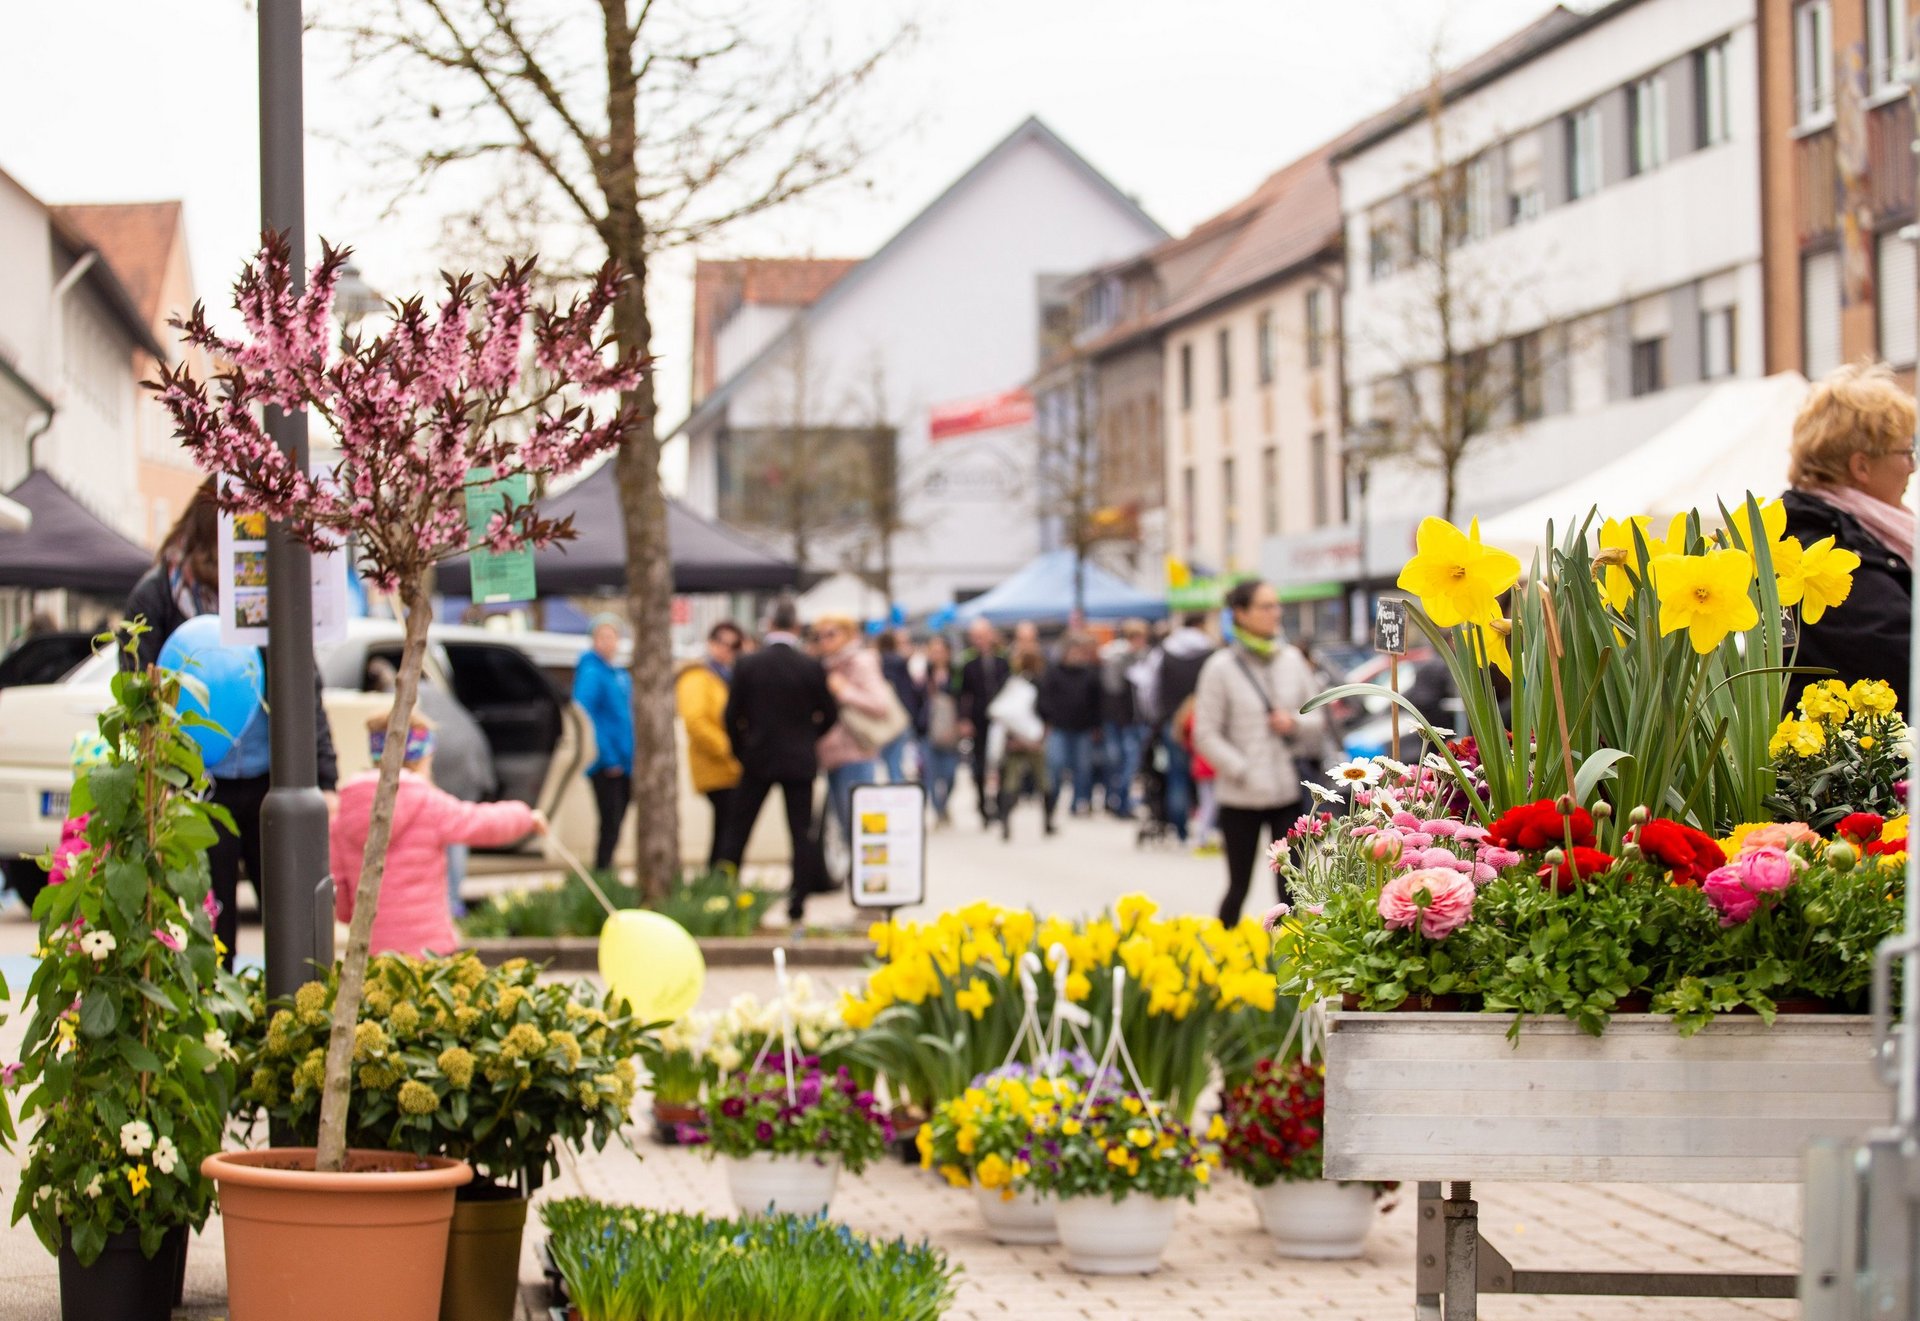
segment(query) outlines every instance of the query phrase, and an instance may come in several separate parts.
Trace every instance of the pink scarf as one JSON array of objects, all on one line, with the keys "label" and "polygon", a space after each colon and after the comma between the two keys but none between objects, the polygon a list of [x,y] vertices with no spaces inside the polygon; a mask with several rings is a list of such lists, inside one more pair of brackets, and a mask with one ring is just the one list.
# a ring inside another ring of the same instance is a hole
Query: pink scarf
[{"label": "pink scarf", "polygon": [[1916,523],[1915,514],[1903,505],[1890,505],[1856,488],[1848,486],[1822,486],[1811,492],[1819,499],[1856,518],[1874,539],[1907,564],[1912,560]]}]

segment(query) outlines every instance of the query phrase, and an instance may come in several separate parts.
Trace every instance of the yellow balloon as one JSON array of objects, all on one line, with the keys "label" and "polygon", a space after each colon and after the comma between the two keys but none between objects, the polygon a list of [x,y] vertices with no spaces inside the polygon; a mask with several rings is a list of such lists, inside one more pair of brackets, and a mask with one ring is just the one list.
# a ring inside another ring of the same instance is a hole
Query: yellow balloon
[{"label": "yellow balloon", "polygon": [[682,926],[660,913],[632,908],[610,914],[599,935],[598,968],[609,990],[624,1001],[642,1022],[675,1022],[696,1006],[704,986],[705,964],[697,942]]}]

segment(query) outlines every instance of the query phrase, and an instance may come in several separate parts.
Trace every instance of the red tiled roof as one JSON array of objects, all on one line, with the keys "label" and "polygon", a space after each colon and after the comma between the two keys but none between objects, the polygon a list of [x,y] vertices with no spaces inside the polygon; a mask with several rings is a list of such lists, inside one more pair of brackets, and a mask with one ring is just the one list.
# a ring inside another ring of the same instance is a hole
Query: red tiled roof
[{"label": "red tiled roof", "polygon": [[101,254],[126,289],[139,313],[152,325],[158,325],[164,311],[160,304],[167,265],[182,226],[182,204],[176,200],[156,202],[62,205],[48,207],[53,216]]},{"label": "red tiled roof", "polygon": [[751,258],[732,260],[701,260],[696,263],[694,300],[693,399],[696,404],[716,386],[715,340],[722,325],[738,308],[746,304],[793,307],[808,307],[858,264],[860,259],[809,258]]}]

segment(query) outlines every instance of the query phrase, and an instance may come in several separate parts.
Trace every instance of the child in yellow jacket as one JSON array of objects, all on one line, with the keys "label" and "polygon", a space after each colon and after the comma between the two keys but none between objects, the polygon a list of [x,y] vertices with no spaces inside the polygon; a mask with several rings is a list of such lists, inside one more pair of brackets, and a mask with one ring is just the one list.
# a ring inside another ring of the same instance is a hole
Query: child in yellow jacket
[{"label": "child in yellow jacket", "polygon": [[676,706],[687,733],[689,769],[694,790],[706,796],[713,808],[713,826],[707,869],[716,867],[720,844],[729,816],[733,792],[741,777],[741,766],[733,754],[724,721],[733,665],[744,644],[744,632],[731,621],[723,621],[708,632],[706,657],[683,667],[676,678]]}]

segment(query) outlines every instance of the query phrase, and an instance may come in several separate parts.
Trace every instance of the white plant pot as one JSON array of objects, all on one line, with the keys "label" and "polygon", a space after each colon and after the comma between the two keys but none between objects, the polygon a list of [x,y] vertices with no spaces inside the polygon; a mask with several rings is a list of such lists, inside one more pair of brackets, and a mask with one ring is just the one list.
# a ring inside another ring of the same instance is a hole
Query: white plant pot
[{"label": "white plant pot", "polygon": [[1030,1190],[1019,1190],[1010,1198],[1003,1198],[1004,1189],[974,1188],[976,1202],[992,1239],[1001,1244],[1049,1245],[1060,1241],[1055,1221],[1054,1202]]},{"label": "white plant pot", "polygon": [[1346,1259],[1360,1257],[1375,1214],[1373,1190],[1365,1182],[1281,1181],[1264,1188],[1250,1189],[1262,1223],[1280,1256],[1307,1259]]},{"label": "white plant pot", "polygon": [[1060,1200],[1055,1207],[1055,1220],[1068,1267],[1078,1272],[1102,1275],[1150,1274],[1156,1272],[1173,1233],[1178,1203],[1174,1200],[1129,1195],[1117,1203],[1106,1197],[1082,1197]]},{"label": "white plant pot", "polygon": [[838,1155],[818,1159],[808,1156],[755,1153],[747,1156],[724,1156],[730,1195],[741,1215],[789,1214],[806,1217],[825,1213],[832,1199],[841,1165]]}]

